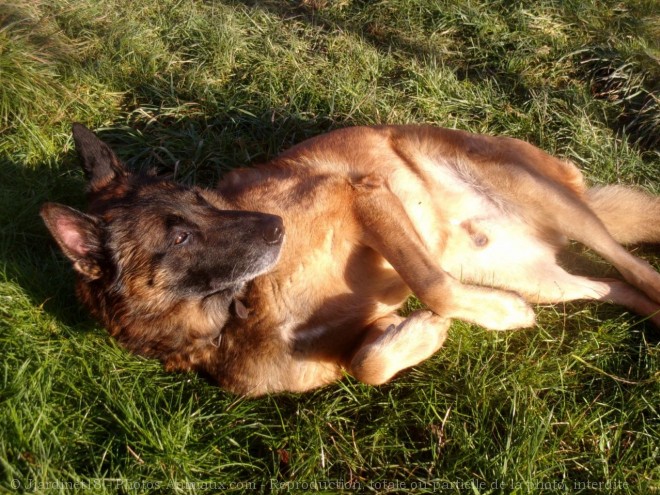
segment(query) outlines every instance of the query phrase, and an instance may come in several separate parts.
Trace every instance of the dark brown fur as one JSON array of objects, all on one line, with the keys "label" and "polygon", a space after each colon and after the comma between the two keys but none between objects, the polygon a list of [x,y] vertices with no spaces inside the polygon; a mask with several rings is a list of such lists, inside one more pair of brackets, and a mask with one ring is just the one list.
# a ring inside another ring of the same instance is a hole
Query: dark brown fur
[{"label": "dark brown fur", "polygon": [[[619,186],[588,190],[577,168],[521,141],[429,127],[352,128],[336,131],[304,142],[262,166],[230,172],[215,191],[183,187],[162,179],[129,173],[106,145],[81,125],[74,125],[74,139],[89,181],[89,210],[86,215],[61,205],[45,204],[41,212],[46,224],[78,273],[77,296],[122,344],[134,352],[162,360],[168,370],[199,370],[233,392],[250,395],[281,391],[304,391],[339,379],[344,369],[366,383],[384,383],[400,370],[418,363],[442,347],[451,318],[459,318],[497,330],[532,326],[535,318],[529,304],[592,299],[622,304],[660,324],[660,276],[648,264],[626,252],[617,242],[660,242],[660,198]],[[567,239],[575,239],[593,249],[618,268],[626,281],[577,277],[558,267],[554,256]],[[430,309],[402,318],[395,311],[414,292]]]}]

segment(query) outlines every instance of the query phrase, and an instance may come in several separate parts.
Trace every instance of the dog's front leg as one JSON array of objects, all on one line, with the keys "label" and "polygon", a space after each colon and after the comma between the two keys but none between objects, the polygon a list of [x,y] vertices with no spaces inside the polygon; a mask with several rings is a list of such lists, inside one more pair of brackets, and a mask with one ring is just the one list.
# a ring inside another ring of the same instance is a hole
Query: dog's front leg
[{"label": "dog's front leg", "polygon": [[475,323],[489,329],[502,330],[534,326],[534,313],[522,297],[512,292],[463,284],[442,269],[432,257],[411,221],[399,199],[380,181],[370,179],[354,184],[354,213],[362,231],[362,241],[383,256],[394,268],[409,287],[433,312],[444,318],[455,318]]},{"label": "dog's front leg", "polygon": [[397,315],[393,315],[379,319],[368,328],[365,342],[361,345],[353,356],[348,366],[349,373],[362,382],[373,385],[378,385],[386,382],[400,371],[415,365],[430,357],[442,346],[447,336],[450,320],[436,315],[429,311],[417,311],[405,319]]}]

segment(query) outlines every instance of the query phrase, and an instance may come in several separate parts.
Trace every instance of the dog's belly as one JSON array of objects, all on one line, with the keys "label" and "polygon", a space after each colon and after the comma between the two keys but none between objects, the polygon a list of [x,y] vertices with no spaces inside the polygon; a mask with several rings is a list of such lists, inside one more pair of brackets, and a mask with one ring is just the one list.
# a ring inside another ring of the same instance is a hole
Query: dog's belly
[{"label": "dog's belly", "polygon": [[538,233],[519,216],[514,205],[508,205],[486,188],[462,178],[450,165],[427,159],[419,159],[421,177],[407,169],[397,169],[390,177],[390,186],[398,197],[429,252],[438,262],[442,269],[461,281],[467,283],[515,290],[524,286],[526,291],[534,284],[520,278],[533,278],[534,268],[555,257],[556,249],[538,237]]},{"label": "dog's belly", "polygon": [[439,260],[442,268],[456,278],[466,283],[516,290],[524,288],[524,292],[534,292],[535,269],[539,269],[555,257],[554,249],[534,236],[530,228],[518,219],[502,215],[494,217],[475,217],[462,219],[451,219],[447,241]]}]

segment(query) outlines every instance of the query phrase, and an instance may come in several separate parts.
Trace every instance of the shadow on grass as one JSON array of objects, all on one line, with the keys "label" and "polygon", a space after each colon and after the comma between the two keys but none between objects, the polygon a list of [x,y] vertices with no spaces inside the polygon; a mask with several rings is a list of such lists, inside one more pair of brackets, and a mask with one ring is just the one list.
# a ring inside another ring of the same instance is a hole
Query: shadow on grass
[{"label": "shadow on grass", "polygon": [[57,169],[46,166],[33,168],[4,160],[0,162],[0,230],[2,234],[0,242],[0,266],[4,268],[2,275],[8,282],[17,284],[25,293],[35,307],[42,307],[68,325],[73,325],[85,318],[79,309],[73,294],[73,276],[67,262],[61,257],[55,255],[48,234],[39,217],[39,209],[45,201],[60,201],[75,207],[82,205],[82,177],[78,177],[67,168]]}]

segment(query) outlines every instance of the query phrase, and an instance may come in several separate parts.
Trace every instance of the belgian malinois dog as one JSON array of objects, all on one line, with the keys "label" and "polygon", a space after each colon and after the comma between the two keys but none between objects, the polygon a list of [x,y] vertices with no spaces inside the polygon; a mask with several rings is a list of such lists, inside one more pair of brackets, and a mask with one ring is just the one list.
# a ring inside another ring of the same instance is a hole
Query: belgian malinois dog
[{"label": "belgian malinois dog", "polygon": [[[437,352],[446,337],[451,318],[464,320],[495,330],[532,327],[536,319],[530,305],[586,299],[621,304],[660,325],[660,275],[649,264],[626,251],[619,243],[660,242],[660,197],[622,186],[586,187],[579,169],[524,142],[439,128],[411,126],[358,127],[339,130],[305,141],[264,165],[230,172],[214,190],[183,186],[152,175],[130,173],[106,144],[80,124],[73,124],[73,137],[88,181],[89,210],[86,214],[55,203],[44,204],[41,213],[46,225],[77,272],[77,296],[125,347],[142,355],[161,359],[168,370],[197,370],[232,392],[253,396],[271,392],[308,390],[339,379],[345,371],[368,384],[380,384]],[[555,257],[569,239],[585,244],[617,268],[624,280],[589,278],[570,274],[558,265]],[[402,318],[396,311],[412,292],[429,308]]]}]

